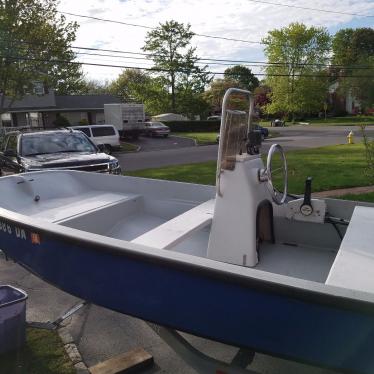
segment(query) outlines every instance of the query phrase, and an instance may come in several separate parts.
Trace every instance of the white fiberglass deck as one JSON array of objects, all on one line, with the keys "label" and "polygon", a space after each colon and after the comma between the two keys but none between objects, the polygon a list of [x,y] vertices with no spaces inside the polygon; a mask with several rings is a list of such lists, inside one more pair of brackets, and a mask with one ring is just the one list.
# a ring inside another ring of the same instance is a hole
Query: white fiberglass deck
[{"label": "white fiberglass deck", "polygon": [[[210,232],[213,207],[213,201],[211,200],[193,207],[191,201],[189,205],[184,201],[177,215],[173,217],[167,216],[161,208],[157,213],[147,205],[147,199],[139,195],[131,199],[123,200],[117,203],[59,222],[63,225],[119,239],[157,248],[162,248],[199,257],[207,257],[207,251]],[[304,245],[294,245],[278,243],[261,243],[259,254],[260,261],[255,269],[323,283],[326,279],[336,255],[336,249],[322,248]],[[161,207],[168,202],[158,202],[152,203]]]},{"label": "white fiberglass deck", "polygon": [[[84,231],[122,240],[124,249],[129,241],[150,247],[179,252],[198,257],[207,257],[208,242],[213,218],[215,189],[208,186],[188,185],[174,182],[143,180],[136,178],[122,178],[94,175],[55,172],[55,188],[46,188],[44,184],[45,173],[37,174],[31,179],[21,177],[13,187],[22,196],[22,200],[9,197],[5,208],[36,218]],[[283,221],[275,217],[276,244],[261,243],[259,253],[259,262],[255,269],[324,283],[326,279],[336,255],[336,249],[317,245],[301,243],[289,245],[283,243],[292,241],[290,237],[290,230],[285,230]],[[308,228],[304,232],[310,234],[311,239],[322,226]],[[281,234],[287,231],[287,237]],[[332,228],[332,236],[336,234]]]}]

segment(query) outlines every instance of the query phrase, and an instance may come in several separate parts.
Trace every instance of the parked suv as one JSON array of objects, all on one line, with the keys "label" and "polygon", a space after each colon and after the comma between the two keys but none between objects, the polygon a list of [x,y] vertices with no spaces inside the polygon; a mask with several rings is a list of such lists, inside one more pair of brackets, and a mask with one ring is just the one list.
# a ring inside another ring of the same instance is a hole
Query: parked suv
[{"label": "parked suv", "polygon": [[97,145],[104,145],[106,153],[111,154],[113,150],[120,149],[120,136],[117,129],[112,125],[90,125],[88,126],[73,126],[68,128],[70,128],[81,131],[93,141]]},{"label": "parked suv", "polygon": [[0,174],[4,175],[49,169],[66,169],[84,171],[90,171],[103,173],[120,174],[121,170],[117,159],[104,153],[80,131],[66,130],[39,131],[33,132],[23,132],[17,131],[6,134],[0,146]]}]

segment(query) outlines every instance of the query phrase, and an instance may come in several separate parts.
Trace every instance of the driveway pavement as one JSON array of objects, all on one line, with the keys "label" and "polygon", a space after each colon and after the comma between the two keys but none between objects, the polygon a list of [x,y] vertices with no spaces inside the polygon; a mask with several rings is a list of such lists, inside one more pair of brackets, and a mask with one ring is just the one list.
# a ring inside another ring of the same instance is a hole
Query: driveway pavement
[{"label": "driveway pavement", "polygon": [[[181,164],[203,162],[217,159],[218,145],[213,145],[196,147],[187,145],[187,143],[181,140],[175,142],[179,145],[170,146],[169,139],[167,141],[168,143],[163,146],[165,140],[161,138],[159,139],[151,139],[152,143],[157,141],[157,149],[155,150],[152,145],[145,148],[146,152],[122,154],[115,155],[119,160],[123,170],[135,170]],[[282,128],[274,128],[273,131],[279,132],[282,136],[267,140],[263,143],[262,152],[267,152],[272,143],[277,143],[283,146],[286,151],[300,149],[347,143],[347,135],[352,129],[356,136],[357,141],[361,140],[359,128],[350,126],[306,126],[293,126]],[[367,134],[374,137],[374,129],[368,128]],[[182,144],[184,146],[177,146]]]},{"label": "driveway pavement", "polygon": [[142,152],[154,151],[174,149],[182,148],[187,147],[192,147],[196,144],[192,139],[180,137],[177,137],[173,135],[169,135],[167,138],[159,137],[139,137],[139,139],[135,141],[131,141],[131,143],[140,146]]}]

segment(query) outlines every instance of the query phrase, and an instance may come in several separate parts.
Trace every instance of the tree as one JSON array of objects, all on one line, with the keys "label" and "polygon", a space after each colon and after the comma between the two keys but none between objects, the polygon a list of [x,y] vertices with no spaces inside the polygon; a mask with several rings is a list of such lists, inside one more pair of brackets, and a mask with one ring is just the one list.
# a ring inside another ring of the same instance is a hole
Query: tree
[{"label": "tree", "polygon": [[[204,93],[204,99],[209,103],[212,112],[220,112],[222,108],[222,101],[226,91],[230,88],[237,86],[237,81],[230,78],[223,79],[216,79],[211,82],[208,88]],[[241,95],[234,95],[230,101],[236,109],[240,109],[245,110],[248,106],[247,100]]]},{"label": "tree", "polygon": [[78,25],[74,23],[67,23],[64,17],[57,14],[57,0],[0,0],[0,92],[0,113],[5,110],[5,95],[9,98],[7,102],[7,107],[11,106],[12,102],[28,93],[32,92],[34,83],[39,82],[56,89],[60,93],[68,93],[73,92],[81,85],[81,69],[79,64],[68,63],[75,59],[75,55],[71,48],[71,43],[75,40],[75,36]]},{"label": "tree", "polygon": [[271,31],[263,41],[266,45],[265,51],[269,64],[266,68],[266,83],[271,89],[270,97],[271,101],[266,107],[266,111],[271,114],[276,113],[283,113],[290,116],[294,120],[296,115],[308,114],[322,110],[328,87],[328,75],[325,66],[328,62],[330,47],[330,36],[324,28],[309,27],[298,23],[292,23],[287,27]]},{"label": "tree", "polygon": [[332,42],[333,55],[332,62],[334,65],[338,65],[347,70],[364,58],[367,58],[374,55],[374,30],[371,28],[360,28],[356,29],[346,28],[338,31],[334,36]]},{"label": "tree", "polygon": [[186,25],[173,21],[168,21],[155,29],[147,33],[145,44],[143,50],[147,52],[152,52],[149,58],[153,60],[155,73],[157,72],[158,76],[162,77],[164,83],[170,91],[171,97],[171,109],[173,112],[177,110],[177,95],[181,92],[185,98],[188,95],[198,95],[202,93],[206,84],[211,80],[206,70],[206,66],[202,68],[197,65],[198,58],[195,54],[196,48],[190,47],[191,40],[194,35],[190,28],[190,24]]},{"label": "tree", "polygon": [[109,87],[110,83],[107,81],[101,82],[97,80],[91,79],[83,79],[78,90],[74,93],[81,94],[86,94],[90,95],[95,94],[108,94],[109,92]]},{"label": "tree", "polygon": [[334,65],[333,71],[336,79],[339,81],[339,91],[345,94],[351,93],[360,100],[361,106],[363,109],[372,107],[374,102],[374,78],[371,77],[374,70],[374,30],[370,28],[363,28],[353,29],[343,29],[336,33],[333,39],[332,45],[333,49],[333,54],[332,61]]},{"label": "tree", "polygon": [[222,100],[226,91],[230,88],[235,86],[236,82],[231,79],[214,79],[210,84],[207,90],[205,91],[204,96],[207,102],[210,104],[214,111],[220,111],[222,103]]},{"label": "tree", "polygon": [[257,77],[252,73],[251,69],[241,65],[237,65],[231,68],[227,68],[224,72],[225,79],[230,79],[237,82],[237,87],[251,91],[254,91],[255,88],[259,86],[259,81]]},{"label": "tree", "polygon": [[263,84],[255,88],[254,92],[255,102],[255,106],[256,106],[258,110],[262,111],[269,103],[270,105],[270,97],[271,91],[269,87]]},{"label": "tree", "polygon": [[169,106],[169,100],[167,88],[164,85],[160,78],[154,78],[147,73],[137,69],[125,69],[109,86],[109,92],[120,97],[125,101],[135,101],[144,103],[146,111],[151,114],[157,114],[166,112]]}]

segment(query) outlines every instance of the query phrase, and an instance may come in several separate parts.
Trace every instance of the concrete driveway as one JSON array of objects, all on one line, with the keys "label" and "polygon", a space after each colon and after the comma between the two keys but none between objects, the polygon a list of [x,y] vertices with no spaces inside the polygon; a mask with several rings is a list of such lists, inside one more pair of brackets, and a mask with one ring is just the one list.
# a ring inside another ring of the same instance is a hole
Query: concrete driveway
[{"label": "concrete driveway", "polygon": [[141,151],[144,152],[165,150],[176,149],[187,147],[192,147],[196,144],[192,139],[174,136],[175,135],[170,135],[166,138],[162,137],[149,137],[141,136],[138,140],[130,141],[131,143],[141,147]]}]

